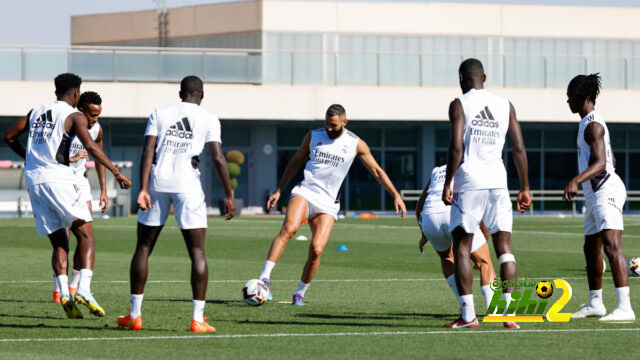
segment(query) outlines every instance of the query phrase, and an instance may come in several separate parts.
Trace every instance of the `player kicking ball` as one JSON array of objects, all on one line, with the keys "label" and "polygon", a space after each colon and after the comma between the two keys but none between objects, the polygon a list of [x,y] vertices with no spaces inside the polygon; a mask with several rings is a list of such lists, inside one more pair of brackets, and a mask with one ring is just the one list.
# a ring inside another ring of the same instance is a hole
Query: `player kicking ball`
[{"label": "player kicking ball", "polygon": [[142,330],[141,308],[144,290],[148,274],[148,260],[168,216],[172,203],[176,220],[181,231],[191,260],[191,279],[193,314],[190,330],[194,332],[216,332],[215,328],[207,323],[204,313],[205,301],[208,279],[208,266],[205,254],[205,240],[207,225],[206,205],[198,168],[199,157],[205,145],[209,148],[218,177],[226,193],[225,203],[227,210],[226,219],[230,220],[235,214],[235,208],[226,161],[221,146],[221,130],[218,118],[200,107],[204,94],[202,80],[195,76],[187,76],[181,81],[179,95],[182,102],[166,107],[157,109],[150,115],[145,133],[145,143],[141,159],[141,188],[137,200],[138,206],[137,245],[130,266],[130,314],[117,318],[117,323],[120,327],[136,330]]},{"label": "player kicking ball", "polygon": [[[454,269],[454,259],[452,247],[453,240],[449,229],[450,219],[450,209],[442,201],[441,196],[446,173],[446,165],[433,168],[431,177],[416,205],[416,215],[422,234],[419,246],[421,253],[424,253],[424,245],[429,241],[440,258],[442,273],[461,306],[459,293],[455,282]],[[489,306],[493,293],[490,285],[494,280],[496,276],[490,256],[490,252],[486,240],[490,235],[482,222],[474,234],[471,249],[471,258],[481,274],[480,280],[481,290],[484,296],[486,308]]]},{"label": "player kicking ball", "polygon": [[[451,138],[448,152],[446,177],[441,198],[447,205],[451,205],[450,224],[453,242],[455,277],[461,300],[462,314],[460,318],[444,326],[448,328],[479,327],[473,303],[472,284],[472,271],[469,260],[474,236],[482,220],[492,236],[495,251],[500,263],[501,281],[516,279],[517,275],[516,263],[511,244],[511,236],[513,219],[511,202],[507,185],[507,175],[502,156],[505,139],[508,134],[512,145],[513,157],[519,178],[520,190],[517,199],[517,209],[523,213],[529,208],[531,201],[529,193],[527,158],[520,128],[513,105],[507,100],[484,89],[486,78],[482,64],[479,60],[471,58],[462,62],[459,68],[460,85],[463,94],[450,103],[449,114],[451,129]],[[509,287],[503,291],[502,299],[509,303],[515,287]],[[505,328],[520,328],[516,322],[504,322]],[[455,176],[453,192],[451,187]]]},{"label": "player kicking ball", "polygon": [[[76,306],[76,302],[85,305],[94,316],[104,316],[105,312],[92,295],[90,288],[95,258],[95,241],[93,233],[92,218],[86,202],[82,201],[73,169],[69,165],[69,156],[74,134],[93,158],[111,171],[122,189],[130,188],[131,180],[116,168],[91,137],[87,117],[76,109],[80,96],[81,78],[74,74],[66,73],[56,76],[55,83],[57,100],[34,108],[24,117],[11,126],[5,135],[5,140],[16,153],[25,159],[25,180],[28,190],[39,235],[48,235],[53,248],[52,259],[52,267],[61,293],[60,302],[69,318],[83,318]],[[77,238],[76,254],[80,268],[79,286],[75,296],[70,296],[67,269],[69,246],[67,226]],[[26,150],[18,141],[18,137],[29,130]]]},{"label": "player kicking ball", "polygon": [[[80,194],[80,201],[86,202],[91,214],[92,212],[92,199],[91,190],[86,171],[86,162],[88,158],[88,154],[82,143],[78,137],[74,137],[71,146],[69,160],[69,165],[73,170],[76,176],[77,184]],[[81,94],[77,108],[87,117],[88,123],[88,129],[92,139],[97,143],[101,150],[103,149],[103,131],[98,121],[102,108],[102,99],[97,93],[89,91]],[[72,276],[69,282],[69,293],[74,297],[79,285],[81,269],[80,251],[77,244],[73,260]],[[109,204],[106,187],[106,168],[99,163],[96,163],[96,169],[98,176],[101,190],[100,199],[101,212],[104,213],[108,210]],[[53,277],[54,290],[53,297],[53,303],[60,303],[60,289],[54,272]],[[70,230],[66,232],[70,237]]]},{"label": "player kicking ball", "polygon": [[[600,78],[599,74],[579,75],[571,80],[567,88],[568,103],[572,113],[578,113],[581,117],[577,139],[579,174],[571,180],[564,190],[564,200],[572,200],[576,195],[580,183],[585,194],[585,205],[584,228],[585,240],[583,249],[587,263],[587,271],[589,287],[589,301],[577,312],[572,314],[572,319],[594,316],[602,316],[599,320],[604,323],[627,322],[635,321],[635,315],[631,307],[630,300],[627,262],[622,250],[623,215],[622,211],[626,197],[625,185],[615,171],[615,158],[612,151],[608,129],[604,120],[595,109],[595,103],[601,89]],[[602,282],[603,264],[601,251],[603,245],[610,264],[618,300],[618,307],[607,315],[602,300]]]},{"label": "player kicking ball", "polygon": [[325,128],[320,128],[307,133],[299,149],[287,166],[277,189],[268,199],[267,208],[272,209],[278,202],[281,192],[287,185],[307,158],[303,181],[293,188],[284,221],[280,232],[272,242],[265,265],[259,278],[269,286],[270,275],[276,263],[282,254],[287,244],[297,231],[300,225],[307,219],[312,233],[308,256],[298,288],[293,296],[293,305],[304,305],[304,295],[317,271],[323,251],[327,243],[340,206],[339,190],[342,184],[356,155],[357,155],[374,178],[393,196],[396,212],[401,212],[402,216],[406,217],[406,207],[400,196],[386,174],[376,162],[365,142],[346,128],[348,122],[345,110],[340,104],[333,104],[326,110]]}]

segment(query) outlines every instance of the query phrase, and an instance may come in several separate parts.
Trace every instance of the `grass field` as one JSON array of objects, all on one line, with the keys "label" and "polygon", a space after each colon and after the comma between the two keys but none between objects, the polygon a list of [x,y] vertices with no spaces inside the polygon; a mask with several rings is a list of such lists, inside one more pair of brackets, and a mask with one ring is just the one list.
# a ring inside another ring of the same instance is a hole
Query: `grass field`
[{"label": "grass field", "polygon": [[[418,250],[419,231],[412,216],[408,219],[342,220],[336,224],[317,276],[304,298],[308,306],[296,307],[277,301],[290,301],[305,261],[308,243],[292,240],[272,275],[275,302],[259,307],[250,307],[241,301],[241,283],[259,275],[268,247],[282,220],[278,218],[239,218],[228,222],[210,217],[207,243],[210,277],[205,315],[219,331],[212,335],[198,335],[188,331],[191,316],[190,265],[180,234],[173,219],[168,222],[150,259],[150,274],[143,306],[144,331],[138,332],[119,330],[115,323],[117,316],[125,314],[129,301],[128,267],[135,245],[135,220],[131,218],[95,221],[97,255],[92,291],[107,313],[106,318],[93,318],[83,309],[85,320],[67,320],[60,305],[51,303],[50,246],[46,237],[38,237],[32,219],[0,219],[0,359],[43,358],[172,358],[193,356],[219,358],[421,358],[511,357],[528,358],[552,357],[573,358],[616,357],[635,357],[640,334],[640,323],[611,325],[602,325],[594,318],[566,323],[525,323],[520,330],[504,330],[500,324],[481,323],[480,329],[447,330],[440,327],[457,317],[457,304],[441,274],[437,256],[429,245],[422,256]],[[586,300],[587,284],[582,251],[582,218],[519,217],[515,218],[513,242],[520,277],[537,280],[566,279],[573,287],[573,297],[563,311],[573,312]],[[627,257],[640,256],[640,217],[628,216],[622,245]],[[604,303],[611,311],[617,302],[610,274],[607,270],[604,281]],[[640,316],[640,279],[630,280],[632,303]],[[474,281],[476,309],[479,314],[484,304],[478,282]],[[347,244],[349,252],[336,252],[338,244]],[[299,233],[310,237],[309,227],[303,226]]]}]

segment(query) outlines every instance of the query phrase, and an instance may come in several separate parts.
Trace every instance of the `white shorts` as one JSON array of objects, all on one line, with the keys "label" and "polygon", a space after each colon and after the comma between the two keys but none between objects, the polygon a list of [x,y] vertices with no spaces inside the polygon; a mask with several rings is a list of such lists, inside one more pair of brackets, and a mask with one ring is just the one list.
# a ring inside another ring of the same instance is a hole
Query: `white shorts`
[{"label": "white shorts", "polygon": [[478,228],[481,220],[492,235],[499,231],[506,232],[512,232],[513,217],[511,200],[507,189],[484,189],[480,190],[476,190],[454,193],[451,211],[450,228],[452,231],[460,225],[467,233],[475,233]]},{"label": "white shorts", "polygon": [[309,191],[308,189],[298,185],[292,189],[291,198],[295,196],[299,196],[303,197],[307,201],[308,207],[308,215],[307,219],[311,219],[318,214],[322,213],[332,215],[336,221],[338,218],[337,214],[340,208],[340,203],[334,203],[328,204],[322,201],[318,201],[318,196],[314,196],[313,192]]},{"label": "white shorts", "polygon": [[77,185],[69,183],[44,183],[32,186],[28,190],[36,224],[39,235],[47,235],[66,227],[71,227],[72,223],[78,220],[82,220],[86,222],[91,222],[92,218],[86,202],[82,201]]},{"label": "white shorts", "polygon": [[147,209],[146,213],[138,209],[138,222],[148,226],[160,226],[164,225],[169,214],[170,208],[173,202],[174,214],[179,228],[184,230],[191,229],[207,228],[207,216],[205,198],[202,190],[191,193],[172,193],[156,192],[150,189],[151,205],[151,209]]},{"label": "white shorts", "polygon": [[624,230],[623,215],[623,208],[626,198],[626,191],[620,191],[615,193],[604,195],[588,196],[585,202],[585,206],[586,210],[584,216],[584,235],[590,235],[597,234],[604,230]]},{"label": "white shorts", "polygon": [[81,200],[82,201],[86,202],[90,202],[92,201],[91,188],[88,179],[83,176],[82,177],[78,177],[77,183],[76,183],[79,189]]},{"label": "white shorts", "polygon": [[[441,252],[446,251],[451,246],[453,241],[449,227],[450,221],[450,211],[437,213],[427,214],[422,215],[420,224],[419,224],[424,235],[428,240],[436,251]],[[475,232],[472,243],[471,252],[472,254],[487,242],[479,226]]]}]

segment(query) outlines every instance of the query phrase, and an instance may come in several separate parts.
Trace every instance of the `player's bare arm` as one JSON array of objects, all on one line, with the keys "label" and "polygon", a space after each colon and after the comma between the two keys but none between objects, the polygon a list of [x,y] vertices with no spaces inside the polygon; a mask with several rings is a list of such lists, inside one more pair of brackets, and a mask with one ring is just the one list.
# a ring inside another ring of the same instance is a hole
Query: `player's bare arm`
[{"label": "player's bare arm", "polygon": [[120,172],[118,168],[113,165],[113,164],[92,138],[88,130],[88,122],[86,116],[81,113],[77,112],[70,115],[65,122],[65,130],[67,133],[73,128],[75,129],[76,135],[80,140],[89,154],[99,163],[100,163],[110,170],[116,179],[116,180],[122,189],[128,189],[131,185],[131,180],[125,175]]},{"label": "player's bare arm", "polygon": [[6,132],[4,138],[5,143],[17,154],[24,159],[26,156],[26,150],[18,140],[19,136],[24,133],[28,131],[28,120],[31,115],[31,109],[26,116],[21,118],[12,125]]},{"label": "player's bare arm", "polygon": [[[95,164],[101,191],[99,201],[99,205],[101,208],[101,212],[104,213],[108,210],[109,206],[109,200],[107,195],[106,182],[106,168],[101,164],[97,162]],[[101,126],[95,142],[97,143],[101,151],[103,151],[103,131]]]},{"label": "player's bare arm", "polygon": [[226,212],[225,216],[226,220],[232,219],[235,215],[236,210],[233,193],[230,183],[230,179],[226,160],[223,153],[220,142],[215,141],[207,143],[213,160],[215,170],[219,180],[223,187],[225,192],[225,208]]},{"label": "player's bare arm", "polygon": [[593,122],[586,127],[584,134],[584,140],[590,147],[590,166],[583,172],[574,177],[565,188],[563,198],[565,200],[572,200],[577,194],[579,184],[592,178],[606,169],[606,161],[604,135],[605,133],[603,126],[595,122]]},{"label": "player's bare arm", "polygon": [[157,137],[148,135],[145,138],[145,143],[141,157],[140,172],[140,189],[137,202],[138,207],[144,212],[151,208],[151,201],[148,188],[149,180],[155,152]]},{"label": "player's bare arm", "polygon": [[528,172],[528,164],[526,151],[520,126],[516,116],[515,108],[510,102],[509,128],[507,134],[512,145],[512,154],[516,168],[519,180],[520,188],[517,200],[517,210],[521,212],[528,210],[531,204],[531,199],[529,191]]},{"label": "player's bare arm", "polygon": [[369,146],[360,138],[356,149],[357,155],[364,165],[378,183],[383,186],[388,193],[394,198],[394,206],[397,213],[400,212],[402,217],[405,217],[407,212],[405,204],[400,195],[382,168],[381,168],[372,155]]},{"label": "player's bare arm", "polygon": [[463,147],[465,123],[464,112],[461,103],[457,98],[450,103],[449,112],[449,117],[451,124],[451,131],[450,144],[447,155],[447,166],[446,175],[442,197],[443,202],[447,205],[452,205],[452,194],[451,185],[454,175],[460,164],[463,154]]},{"label": "player's bare arm", "polygon": [[304,138],[299,148],[294,156],[287,165],[278,187],[274,193],[269,198],[267,204],[268,211],[270,210],[276,205],[282,191],[292,179],[300,168],[306,161],[310,154],[309,146],[311,139],[311,133],[307,133]]}]

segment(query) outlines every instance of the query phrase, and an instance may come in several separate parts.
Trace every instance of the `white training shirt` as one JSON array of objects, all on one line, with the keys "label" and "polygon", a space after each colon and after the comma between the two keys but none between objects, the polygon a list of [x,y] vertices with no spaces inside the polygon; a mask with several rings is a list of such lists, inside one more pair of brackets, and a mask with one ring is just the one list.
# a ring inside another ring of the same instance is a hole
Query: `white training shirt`
[{"label": "white training shirt", "polygon": [[579,173],[584,172],[589,166],[589,162],[591,153],[591,149],[584,139],[584,133],[587,126],[592,123],[595,122],[604,127],[604,137],[605,151],[606,167],[601,173],[582,183],[582,187],[586,197],[596,192],[601,193],[607,193],[620,189],[620,185],[624,188],[623,182],[615,172],[613,164],[613,153],[611,148],[609,132],[606,124],[604,120],[595,110],[583,117],[579,125],[579,131],[577,136],[578,158]]},{"label": "white training shirt", "polygon": [[[83,158],[76,162],[70,162],[69,165],[74,172],[76,176],[83,177],[86,172],[86,160],[87,159]],[[74,136],[72,140],[69,157],[73,157],[81,151],[85,151],[85,147],[77,136]],[[88,130],[91,137],[94,141],[97,139],[100,131],[100,123],[96,123]]]},{"label": "white training shirt", "polygon": [[32,110],[29,120],[29,130],[26,150],[25,167],[25,180],[27,187],[43,183],[75,183],[75,178],[72,170],[69,166],[69,151],[71,143],[71,137],[65,130],[65,120],[73,113],[78,111],[63,100],[55,102],[38,106]]},{"label": "white training shirt", "polygon": [[339,203],[339,192],[342,184],[356,155],[359,137],[347,129],[336,139],[331,139],[328,135],[325,128],[320,128],[312,131],[309,147],[310,151],[309,159],[306,164],[304,171],[304,179],[299,185],[318,196],[317,200],[324,204],[330,204]]},{"label": "white training shirt", "polygon": [[508,100],[483,89],[472,89],[457,98],[461,102],[465,117],[464,150],[461,163],[455,174],[455,184],[453,190],[455,192],[485,189],[507,189],[507,174],[502,158],[502,153],[509,124],[510,105]]},{"label": "white training shirt", "polygon": [[445,205],[442,199],[442,194],[446,177],[446,172],[447,166],[445,165],[439,167],[435,167],[432,172],[429,186],[427,190],[427,195],[422,212],[422,214],[430,214],[446,212],[450,211],[450,207]]},{"label": "white training shirt", "polygon": [[157,192],[180,193],[188,193],[202,191],[200,180],[200,174],[197,168],[198,157],[201,153],[206,142],[221,142],[221,129],[219,119],[196,104],[186,102],[182,102],[177,104],[155,110],[150,116],[144,136],[157,136],[155,159],[151,172],[150,187]]}]

